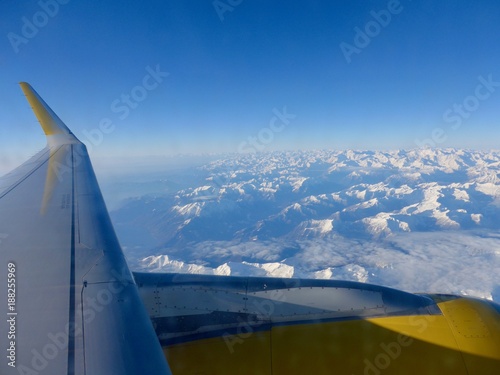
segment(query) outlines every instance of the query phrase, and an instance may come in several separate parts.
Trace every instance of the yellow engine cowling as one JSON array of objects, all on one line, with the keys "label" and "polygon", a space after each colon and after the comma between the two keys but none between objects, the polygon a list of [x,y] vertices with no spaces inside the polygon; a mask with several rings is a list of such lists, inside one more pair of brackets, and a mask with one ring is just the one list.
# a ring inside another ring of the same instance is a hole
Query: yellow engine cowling
[{"label": "yellow engine cowling", "polygon": [[240,332],[233,335],[222,334],[217,337],[207,338],[164,347],[164,351],[174,374],[271,374],[275,375],[312,374],[380,375],[387,374],[444,375],[498,375],[500,371],[500,307],[485,301],[467,298],[437,295],[432,297],[443,314],[383,316],[364,319],[347,319],[339,321],[323,322],[308,321],[295,324],[280,324],[254,327],[242,325]]}]

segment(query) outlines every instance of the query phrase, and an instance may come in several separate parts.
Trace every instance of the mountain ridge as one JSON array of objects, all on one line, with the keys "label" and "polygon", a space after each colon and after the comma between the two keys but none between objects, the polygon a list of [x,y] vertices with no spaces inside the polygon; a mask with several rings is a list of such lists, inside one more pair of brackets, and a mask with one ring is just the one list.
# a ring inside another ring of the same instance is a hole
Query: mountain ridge
[{"label": "mountain ridge", "polygon": [[[137,197],[112,213],[119,235],[141,226],[147,234],[148,249],[136,244],[123,243],[137,268],[148,270],[174,269],[172,261],[183,262],[177,269],[189,272],[221,272],[219,266],[236,273],[245,271],[255,274],[279,275],[281,271],[290,274],[309,277],[353,277],[363,281],[378,281],[378,275],[392,264],[390,260],[374,266],[356,262],[345,254],[340,266],[330,258],[321,265],[307,259],[294,263],[303,252],[305,243],[322,243],[326,252],[332,252],[332,244],[358,242],[369,248],[373,244],[397,251],[395,244],[406,237],[411,244],[422,233],[433,237],[432,242],[459,235],[468,243],[484,243],[484,238],[491,238],[495,248],[486,255],[498,263],[498,248],[496,234],[500,228],[500,151],[481,151],[454,149],[420,149],[407,151],[335,151],[321,150],[238,155],[209,162],[192,172],[199,174],[199,184],[184,186],[170,194],[150,194]],[[132,204],[150,208],[135,215],[129,208]],[[167,256],[168,260],[148,262],[150,256]],[[403,246],[405,254],[412,254],[413,248]],[[186,263],[206,268],[193,267],[186,269]],[[433,258],[439,258],[438,254],[430,250]],[[274,268],[270,264],[277,263],[284,265]],[[367,255],[360,253],[357,258]]]}]

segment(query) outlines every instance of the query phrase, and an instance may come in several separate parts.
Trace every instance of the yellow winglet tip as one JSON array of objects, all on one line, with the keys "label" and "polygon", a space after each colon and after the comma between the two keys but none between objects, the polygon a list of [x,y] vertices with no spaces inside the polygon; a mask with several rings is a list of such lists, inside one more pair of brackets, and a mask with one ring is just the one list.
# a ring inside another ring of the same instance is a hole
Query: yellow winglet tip
[{"label": "yellow winglet tip", "polygon": [[44,132],[47,136],[59,134],[72,134],[70,130],[67,127],[38,94],[27,82],[19,82],[21,88],[33,110],[35,115],[40,123]]}]

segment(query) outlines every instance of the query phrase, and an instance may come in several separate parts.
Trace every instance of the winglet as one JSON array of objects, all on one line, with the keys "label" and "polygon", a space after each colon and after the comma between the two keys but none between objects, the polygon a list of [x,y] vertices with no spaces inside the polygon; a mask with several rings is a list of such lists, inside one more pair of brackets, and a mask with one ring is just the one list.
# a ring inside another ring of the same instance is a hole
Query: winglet
[{"label": "winglet", "polygon": [[20,82],[20,85],[35,115],[40,123],[48,141],[49,146],[71,143],[80,143],[74,135],[58,116],[53,111],[30,85],[25,82]]}]

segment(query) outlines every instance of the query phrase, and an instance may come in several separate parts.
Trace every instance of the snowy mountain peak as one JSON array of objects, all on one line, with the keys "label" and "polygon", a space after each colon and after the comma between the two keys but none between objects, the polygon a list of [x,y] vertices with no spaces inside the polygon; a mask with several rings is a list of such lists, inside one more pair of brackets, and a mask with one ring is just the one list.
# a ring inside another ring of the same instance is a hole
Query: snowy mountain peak
[{"label": "snowy mountain peak", "polygon": [[[287,275],[315,277],[339,277],[376,282],[387,270],[399,267],[396,260],[407,256],[430,238],[427,250],[431,255],[420,255],[421,259],[438,258],[440,262],[456,262],[432,251],[436,246],[446,253],[455,254],[449,247],[463,248],[450,239],[459,236],[467,243],[475,242],[489,245],[491,249],[500,248],[497,232],[500,228],[500,152],[445,149],[420,149],[407,151],[334,151],[276,152],[265,154],[245,154],[208,163],[195,171],[196,177],[174,183],[182,188],[169,195],[135,199],[113,214],[120,237],[133,238],[126,248],[135,249],[135,254],[148,253],[140,262],[139,268],[225,274]],[[397,255],[394,259],[368,254],[379,245]],[[486,265],[498,263],[498,254],[494,252],[481,253],[479,259]],[[318,248],[319,243],[322,247],[317,255],[304,259],[303,254]],[[359,243],[361,254],[350,256]],[[137,209],[142,201],[147,210]],[[414,240],[426,236],[421,244]],[[140,247],[143,243],[152,244],[148,248]],[[410,248],[403,244],[404,238],[408,241]],[[440,238],[448,239],[445,246]]]}]

